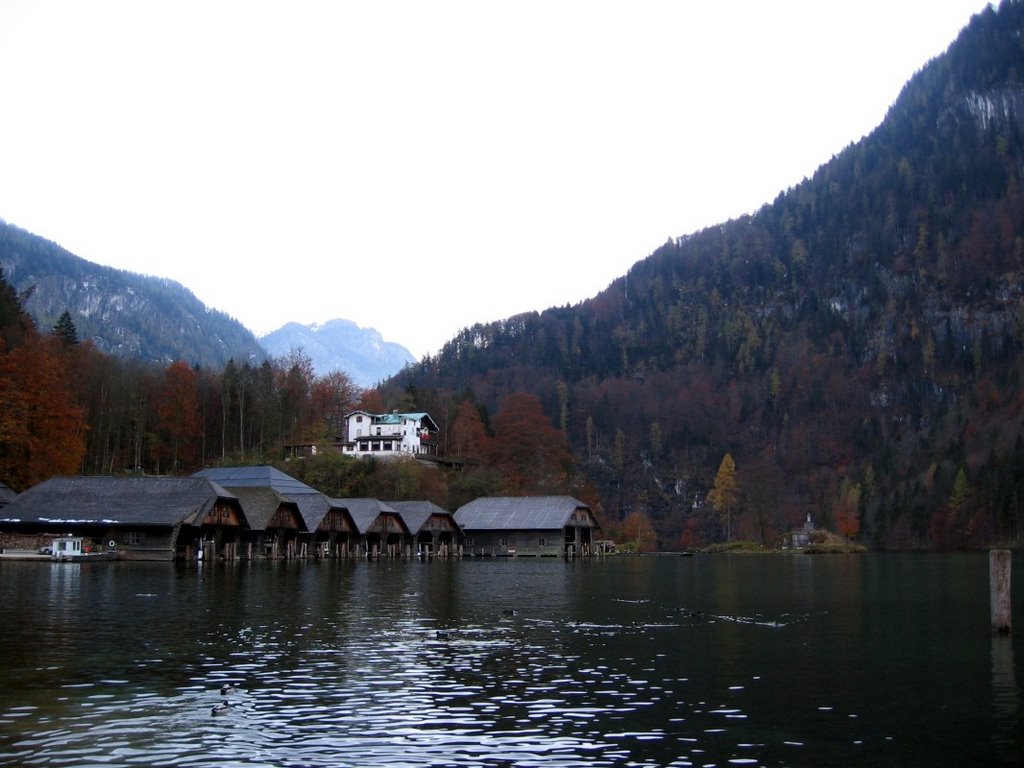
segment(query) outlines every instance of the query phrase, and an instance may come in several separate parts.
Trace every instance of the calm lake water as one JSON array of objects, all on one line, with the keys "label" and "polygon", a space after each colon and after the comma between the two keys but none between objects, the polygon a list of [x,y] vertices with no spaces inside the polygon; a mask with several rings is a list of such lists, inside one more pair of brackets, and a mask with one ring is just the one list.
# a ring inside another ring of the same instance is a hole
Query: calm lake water
[{"label": "calm lake water", "polygon": [[[0,765],[139,766],[915,766],[1024,764],[1024,578],[1024,560],[1014,558],[1014,634],[998,639],[990,634],[987,553],[946,555],[623,557],[569,562],[558,559],[190,564],[0,562]],[[211,710],[227,699],[231,705],[222,715]],[[238,689],[222,697],[225,682]]]}]

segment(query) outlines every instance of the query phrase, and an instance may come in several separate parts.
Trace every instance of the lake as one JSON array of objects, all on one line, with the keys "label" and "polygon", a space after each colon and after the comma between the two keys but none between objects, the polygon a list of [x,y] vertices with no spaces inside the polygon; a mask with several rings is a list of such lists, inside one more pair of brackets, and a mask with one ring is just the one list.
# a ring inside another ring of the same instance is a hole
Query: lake
[{"label": "lake", "polygon": [[890,553],[859,556],[755,555],[620,557],[572,561],[528,558],[413,561],[310,561],[221,564],[0,562],[0,617],[4,648],[0,669],[0,765],[145,766],[867,766],[1019,765],[1024,763],[1024,638],[1024,560],[1014,557],[1014,633],[994,639],[990,630],[987,553]]}]

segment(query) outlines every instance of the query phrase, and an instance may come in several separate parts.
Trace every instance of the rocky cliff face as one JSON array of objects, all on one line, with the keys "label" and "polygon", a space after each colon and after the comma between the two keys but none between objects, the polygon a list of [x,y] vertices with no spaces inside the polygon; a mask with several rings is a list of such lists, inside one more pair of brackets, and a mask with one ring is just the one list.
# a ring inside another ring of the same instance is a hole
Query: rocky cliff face
[{"label": "rocky cliff face", "polygon": [[101,350],[113,355],[166,365],[178,360],[219,370],[232,358],[238,361],[262,361],[266,355],[251,332],[226,314],[207,307],[182,285],[167,279],[145,276],[88,262],[45,239],[0,221],[0,265],[7,279],[23,298],[23,306],[41,329],[51,328],[65,309],[69,311],[81,340],[89,339]]}]

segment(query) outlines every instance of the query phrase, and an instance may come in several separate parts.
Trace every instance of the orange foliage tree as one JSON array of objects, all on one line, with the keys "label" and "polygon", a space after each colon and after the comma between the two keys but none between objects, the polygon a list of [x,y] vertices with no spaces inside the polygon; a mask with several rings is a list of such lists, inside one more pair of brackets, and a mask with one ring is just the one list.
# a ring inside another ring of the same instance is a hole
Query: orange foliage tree
[{"label": "orange foliage tree", "polygon": [[33,334],[26,342],[7,353],[0,353],[0,479],[18,492],[54,475],[78,473],[85,453],[86,422],[83,410],[74,404],[66,378],[66,372],[55,347],[59,342],[52,338],[40,338]]},{"label": "orange foliage tree", "polygon": [[564,492],[567,486],[572,458],[564,433],[552,425],[545,415],[539,397],[526,393],[514,393],[504,398],[493,420],[494,437],[491,446],[491,463],[502,475],[505,493],[513,495],[531,493],[547,493]]},{"label": "orange foliage tree", "polygon": [[489,450],[490,439],[479,411],[472,401],[464,400],[459,406],[452,423],[450,453],[457,457],[472,460],[482,460]]},{"label": "orange foliage tree", "polygon": [[157,407],[164,451],[174,472],[194,466],[196,461],[196,452],[201,424],[196,383],[198,374],[185,363],[181,361],[172,364],[165,372],[164,381],[159,393]]}]

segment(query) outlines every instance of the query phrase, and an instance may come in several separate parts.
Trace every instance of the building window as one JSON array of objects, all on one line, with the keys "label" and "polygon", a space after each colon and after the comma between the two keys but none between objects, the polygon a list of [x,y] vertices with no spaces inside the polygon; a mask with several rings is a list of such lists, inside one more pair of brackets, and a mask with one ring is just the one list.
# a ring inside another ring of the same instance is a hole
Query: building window
[{"label": "building window", "polygon": [[362,423],[363,419],[363,417],[362,415],[358,415],[356,418],[356,422],[358,423]]},{"label": "building window", "polygon": [[546,538],[542,537],[541,536],[538,540],[538,546],[542,547],[546,546]]},{"label": "building window", "polygon": [[510,539],[506,537],[501,537],[503,538],[499,538],[499,546],[507,547],[510,546]]}]

